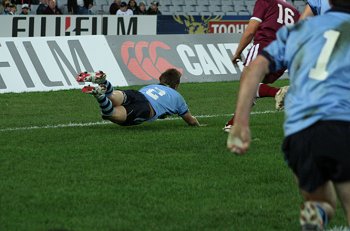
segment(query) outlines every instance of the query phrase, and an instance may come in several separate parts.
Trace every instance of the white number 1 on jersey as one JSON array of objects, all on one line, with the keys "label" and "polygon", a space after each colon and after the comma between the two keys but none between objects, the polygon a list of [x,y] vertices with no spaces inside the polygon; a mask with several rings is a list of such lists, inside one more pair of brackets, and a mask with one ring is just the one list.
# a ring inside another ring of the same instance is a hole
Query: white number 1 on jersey
[{"label": "white number 1 on jersey", "polygon": [[333,50],[336,43],[339,37],[340,33],[340,32],[333,30],[329,30],[324,33],[324,37],[326,38],[326,42],[323,47],[319,56],[315,67],[310,70],[309,74],[309,78],[321,81],[327,79],[328,75],[328,73],[326,69]]}]

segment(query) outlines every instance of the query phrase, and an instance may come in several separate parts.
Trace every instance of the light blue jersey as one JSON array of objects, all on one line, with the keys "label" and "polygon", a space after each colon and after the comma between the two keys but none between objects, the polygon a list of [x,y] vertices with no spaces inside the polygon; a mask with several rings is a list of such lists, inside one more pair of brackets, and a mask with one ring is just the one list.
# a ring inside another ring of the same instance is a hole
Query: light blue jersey
[{"label": "light blue jersey", "polygon": [[155,120],[161,116],[166,115],[171,115],[176,114],[181,116],[188,112],[188,107],[183,97],[175,90],[169,87],[163,85],[155,84],[153,85],[149,85],[144,87],[139,90],[150,102],[155,112],[155,116],[148,121],[152,121]]},{"label": "light blue jersey", "polygon": [[310,7],[312,10],[314,15],[321,15],[325,13],[325,12],[331,8],[328,0],[308,0],[307,3]]},{"label": "light blue jersey", "polygon": [[263,55],[271,61],[270,71],[278,70],[282,68],[289,68],[290,86],[285,101],[285,121],[284,128],[286,136],[293,134],[311,125],[320,120],[333,120],[350,121],[350,12],[341,12],[333,9],[320,16],[310,18],[291,27],[285,27],[279,30],[277,34],[277,39],[272,43],[263,51]]}]

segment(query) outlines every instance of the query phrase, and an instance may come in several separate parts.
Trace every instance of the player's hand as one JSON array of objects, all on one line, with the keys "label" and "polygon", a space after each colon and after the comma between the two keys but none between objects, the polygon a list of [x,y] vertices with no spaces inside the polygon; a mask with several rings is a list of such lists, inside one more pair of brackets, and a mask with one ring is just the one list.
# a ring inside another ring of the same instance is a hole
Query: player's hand
[{"label": "player's hand", "polygon": [[235,54],[232,59],[232,63],[235,64],[236,64],[240,61],[242,61],[241,54]]},{"label": "player's hand", "polygon": [[249,127],[247,126],[241,126],[237,124],[235,124],[231,129],[228,136],[227,143],[227,147],[230,151],[239,155],[245,154],[247,151],[249,147],[251,139]]}]

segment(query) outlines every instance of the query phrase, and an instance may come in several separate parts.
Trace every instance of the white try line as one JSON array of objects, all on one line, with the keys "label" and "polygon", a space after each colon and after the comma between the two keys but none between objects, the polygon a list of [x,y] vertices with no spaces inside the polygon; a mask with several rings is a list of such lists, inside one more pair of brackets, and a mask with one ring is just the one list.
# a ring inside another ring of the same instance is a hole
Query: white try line
[{"label": "white try line", "polygon": [[[66,128],[69,127],[85,127],[102,125],[111,124],[111,122],[107,121],[101,121],[99,122],[78,123],[59,124],[55,125],[31,126],[25,127],[17,127],[0,129],[0,132],[15,131],[27,130],[46,129]],[[203,118],[222,117],[228,117],[233,115],[231,114],[218,114],[214,115],[196,115],[197,118]],[[251,115],[271,114],[276,113],[280,113],[277,111],[255,111],[257,112],[252,112]],[[160,121],[175,120],[182,119],[179,117],[175,117],[171,118],[167,118],[162,120],[157,120]]]}]

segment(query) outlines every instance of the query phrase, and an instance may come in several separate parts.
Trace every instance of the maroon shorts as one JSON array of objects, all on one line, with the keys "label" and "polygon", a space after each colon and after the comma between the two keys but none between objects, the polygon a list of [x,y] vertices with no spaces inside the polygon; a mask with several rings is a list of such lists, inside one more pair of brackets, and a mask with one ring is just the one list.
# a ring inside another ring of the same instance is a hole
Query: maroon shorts
[{"label": "maroon shorts", "polygon": [[[252,46],[248,52],[247,56],[244,63],[244,66],[248,66],[257,56],[268,44],[264,43],[257,43]],[[286,69],[283,69],[276,72],[267,74],[264,78],[262,82],[267,84],[272,83],[273,83],[283,75]]]}]

